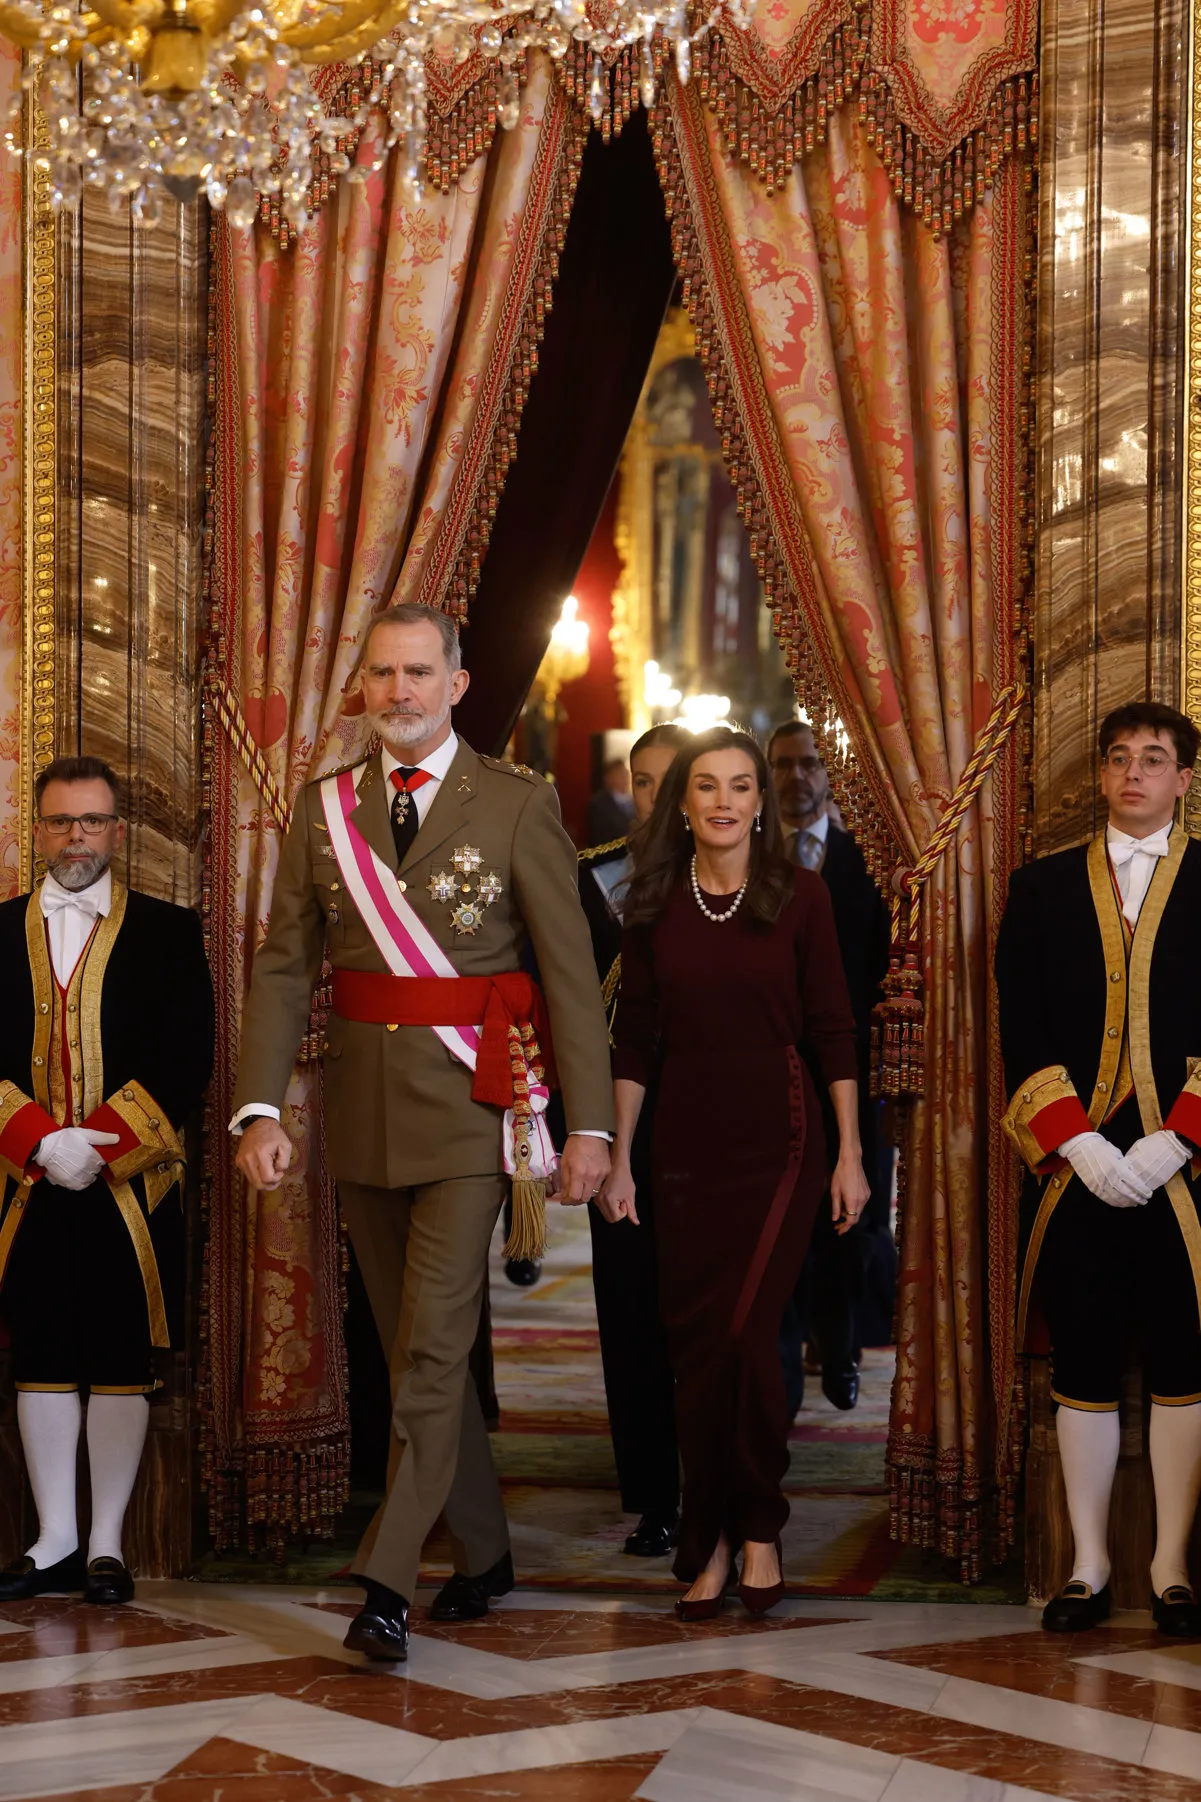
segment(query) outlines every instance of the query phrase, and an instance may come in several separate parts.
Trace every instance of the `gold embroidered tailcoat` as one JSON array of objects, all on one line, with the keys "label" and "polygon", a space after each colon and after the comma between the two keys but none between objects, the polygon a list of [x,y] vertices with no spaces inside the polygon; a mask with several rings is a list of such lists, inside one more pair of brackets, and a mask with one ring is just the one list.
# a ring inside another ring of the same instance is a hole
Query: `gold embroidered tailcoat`
[{"label": "gold embroidered tailcoat", "polygon": [[[531,968],[531,947],[545,995],[568,1129],[612,1130],[612,1094],[605,1018],[576,881],[576,852],[561,826],[556,791],[541,778],[479,755],[460,739],[455,757],[399,869],[390,825],[390,793],[378,754],[356,769],[355,825],[388,867],[412,907],[462,976],[483,976]],[[448,1052],[429,1027],[356,1022],[330,1014],[323,1049],[326,1146],[332,1172],[344,1181],[395,1188],[502,1170],[502,1111],[472,1100],[472,1073]],[[267,937],[256,955],[243,1023],[235,1109],[261,1102],[281,1108],[326,949],[333,967],[385,974],[388,968],[342,881],[332,850],[318,782],[302,790],[280,858]],[[481,877],[500,885],[473,934],[455,929],[454,906],[478,896]],[[454,879],[454,894],[440,899],[439,878]],[[456,870],[455,853],[463,864],[479,853],[478,869]]]},{"label": "gold embroidered tailcoat", "polygon": [[[1014,872],[997,944],[996,968],[1001,1038],[1010,1103],[1003,1125],[1028,1168],[1024,1192],[1019,1328],[1023,1334],[1038,1256],[1050,1216],[1074,1175],[1055,1148],[1079,1132],[1098,1130],[1124,1151],[1140,1137],[1165,1125],[1201,1145],[1201,847],[1176,826],[1152,880],[1133,933],[1125,921],[1103,834],[1085,845],[1037,861]],[[1167,1187],[1181,1233],[1181,1255],[1189,1258],[1201,1304],[1201,1230],[1196,1202],[1201,1188],[1188,1165]]]}]

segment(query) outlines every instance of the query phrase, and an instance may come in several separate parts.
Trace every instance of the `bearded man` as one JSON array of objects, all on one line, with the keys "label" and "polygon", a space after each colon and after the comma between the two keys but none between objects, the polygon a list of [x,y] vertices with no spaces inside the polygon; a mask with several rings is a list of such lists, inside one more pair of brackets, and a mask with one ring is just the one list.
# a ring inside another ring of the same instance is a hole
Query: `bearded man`
[{"label": "bearded man", "polygon": [[[124,888],[109,868],[124,839],[115,773],[97,757],[75,756],[55,760],[37,779],[35,843],[49,871],[39,888],[0,906],[0,1307],[11,1335],[20,1436],[38,1517],[39,1536],[25,1555],[0,1574],[0,1602],[81,1590],[87,1602],[106,1605],[130,1601],[135,1588],[123,1554],[122,1526],[143,1450],[157,1353],[179,1340],[184,1284],[184,1241],[180,1186],[185,1160],[179,1132],[203,1096],[213,1058],[213,997],[199,919],[194,912]],[[86,1568],[79,1547],[76,1507],[77,1459],[85,1389],[91,1524]]]},{"label": "bearded man", "polygon": [[[608,1170],[612,1104],[606,1024],[576,884],[576,854],[561,826],[554,789],[531,772],[475,754],[451,729],[451,710],[469,686],[452,620],[422,606],[398,605],[376,616],[363,642],[355,678],[383,747],[371,758],[302,790],[281,855],[267,936],[256,957],[245,1015],[232,1130],[241,1134],[236,1162],[253,1185],[270,1190],[283,1180],[293,1153],[279,1116],[325,952],[333,965],[333,1005],[324,1046],[327,1152],[392,1377],[392,1429],[387,1492],[352,1565],[367,1597],[344,1642],[372,1659],[402,1660],[423,1543],[441,1514],[450,1535],[456,1572],[432,1605],[442,1622],[476,1618],[515,1582],[506,1521],[468,1358],[477,1330],[489,1242],[512,1175],[516,1213],[530,1205],[540,1177],[560,1202],[582,1203],[598,1191]],[[569,1135],[557,1170],[540,1120],[556,1062]],[[543,990],[526,974],[532,945]]]}]

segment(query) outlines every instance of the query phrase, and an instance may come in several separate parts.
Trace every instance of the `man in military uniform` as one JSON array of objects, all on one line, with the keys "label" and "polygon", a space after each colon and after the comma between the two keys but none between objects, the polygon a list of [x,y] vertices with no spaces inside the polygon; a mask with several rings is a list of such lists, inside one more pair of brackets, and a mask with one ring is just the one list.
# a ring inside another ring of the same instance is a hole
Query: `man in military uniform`
[{"label": "man in military uniform", "polygon": [[[35,841],[48,873],[33,892],[0,905],[0,1312],[10,1330],[20,1436],[38,1517],[39,1536],[26,1555],[0,1574],[0,1601],[81,1590],[89,1603],[126,1603],[135,1591],[123,1554],[122,1528],[145,1440],[157,1351],[178,1343],[182,1325],[184,1242],[180,1189],[183,1123],[202,1099],[213,1057],[213,997],[199,920],[195,912],[124,888],[109,868],[124,839],[114,771],[94,756],[55,760],[37,779]],[[77,1452],[84,1415],[80,1392],[87,1391],[86,1438],[91,1494],[91,1525],[86,1568],[80,1551],[76,1510]]]},{"label": "man in military uniform", "polygon": [[[468,687],[450,618],[422,607],[396,606],[376,617],[362,648],[358,676],[383,749],[353,769],[302,790],[280,858],[267,937],[254,962],[235,1099],[239,1168],[259,1188],[277,1187],[293,1155],[279,1117],[326,947],[333,966],[333,1004],[324,1051],[327,1153],[393,1379],[393,1431],[387,1494],[353,1563],[367,1598],[345,1641],[371,1658],[403,1659],[422,1545],[441,1514],[450,1533],[456,1573],[432,1606],[438,1620],[472,1619],[514,1583],[506,1521],[468,1360],[478,1325],[488,1246],[512,1168],[518,1214],[533,1171],[521,1111],[554,1057],[569,1132],[551,1199],[581,1203],[598,1190],[607,1171],[612,1098],[604,1017],[577,892],[574,848],[560,826],[555,790],[533,774],[475,754],[451,729],[451,709]],[[546,998],[523,972],[532,944]]]},{"label": "man in military uniform", "polygon": [[1023,1200],[1024,1242],[1018,1321],[1021,1344],[1033,1296],[1041,1306],[1050,1338],[1057,1436],[1075,1545],[1071,1581],[1043,1612],[1046,1629],[1066,1632],[1096,1625],[1109,1611],[1108,1515],[1119,1448],[1118,1401],[1131,1327],[1135,1327],[1151,1396],[1149,1440],[1158,1529],[1150,1579],[1154,1616],[1162,1632],[1190,1636],[1201,1634],[1201,1611],[1189,1582],[1186,1552],[1201,1481],[1201,1228],[1196,1153],[1201,1140],[1201,848],[1173,818],[1190,784],[1201,736],[1188,718],[1158,703],[1132,703],[1109,714],[1100,726],[1101,792],[1108,805],[1108,825],[1091,843],[1037,861],[1013,873],[996,955],[1002,1045],[1011,1100],[1004,1124],[1029,1169]]},{"label": "man in military uniform", "polygon": [[[654,1097],[652,1088],[643,1107],[630,1155],[637,1188],[640,1228],[625,1220],[608,1222],[595,1202],[589,1204],[593,1281],[611,1436],[624,1510],[641,1517],[623,1545],[628,1556],[663,1557],[676,1545],[679,1501],[679,1465],[674,1416],[674,1382],[660,1310],[651,1174]],[[630,749],[630,769],[635,810],[635,830],[626,837],[579,852],[579,891],[591,934],[596,967],[607,1007],[615,1009],[620,970],[622,900],[633,862],[632,844],[638,828],[650,818],[661,781],[689,732],[667,723],[645,732]]]}]

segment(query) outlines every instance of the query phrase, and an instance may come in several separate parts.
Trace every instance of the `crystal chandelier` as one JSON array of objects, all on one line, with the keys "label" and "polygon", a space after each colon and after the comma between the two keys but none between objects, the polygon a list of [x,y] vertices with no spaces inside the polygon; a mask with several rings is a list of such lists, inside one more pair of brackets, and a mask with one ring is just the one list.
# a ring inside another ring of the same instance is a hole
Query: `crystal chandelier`
[{"label": "crystal chandelier", "polygon": [[[0,32],[27,52],[23,86],[36,94],[48,126],[45,168],[54,207],[74,207],[87,187],[105,192],[115,211],[129,200],[135,222],[153,224],[167,198],[183,203],[201,192],[238,227],[253,223],[261,196],[275,196],[293,231],[302,231],[308,220],[314,144],[323,151],[335,176],[362,181],[400,144],[405,179],[419,196],[425,157],[427,58],[460,65],[475,55],[500,64],[499,123],[510,129],[520,117],[519,78],[532,48],[562,60],[574,39],[595,54],[589,108],[598,120],[604,108],[605,58],[639,43],[643,105],[654,104],[659,33],[683,81],[689,79],[693,44],[723,16],[736,26],[748,24],[752,0],[717,0],[714,10],[694,24],[684,0],[502,0],[278,0],[91,0],[87,10],[40,0],[5,0],[0,6]],[[309,79],[310,65],[359,65],[370,56],[371,83],[349,117],[327,117]],[[388,121],[373,162],[353,164],[344,146],[355,141],[375,112]],[[19,93],[8,117],[3,139],[13,154],[21,154]]]}]

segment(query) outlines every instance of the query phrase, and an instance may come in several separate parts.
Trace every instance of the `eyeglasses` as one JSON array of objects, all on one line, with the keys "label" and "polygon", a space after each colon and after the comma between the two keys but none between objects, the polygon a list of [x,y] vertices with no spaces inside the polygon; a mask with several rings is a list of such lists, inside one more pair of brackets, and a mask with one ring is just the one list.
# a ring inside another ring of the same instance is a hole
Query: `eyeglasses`
[{"label": "eyeglasses", "polygon": [[114,813],[87,813],[82,815],[57,814],[49,816],[39,816],[39,822],[51,837],[63,837],[69,835],[75,824],[79,824],[86,836],[93,837],[101,835],[121,817]]},{"label": "eyeglasses", "polygon": [[1142,751],[1136,756],[1122,747],[1108,752],[1103,760],[1108,768],[1118,774],[1125,773],[1135,761],[1143,773],[1150,776],[1160,776],[1170,768],[1179,768],[1179,763],[1161,750],[1153,748]]},{"label": "eyeglasses", "polygon": [[794,757],[780,756],[773,758],[771,765],[772,770],[784,770],[799,768],[810,774],[814,773],[822,767],[822,760],[815,754],[810,754]]}]

